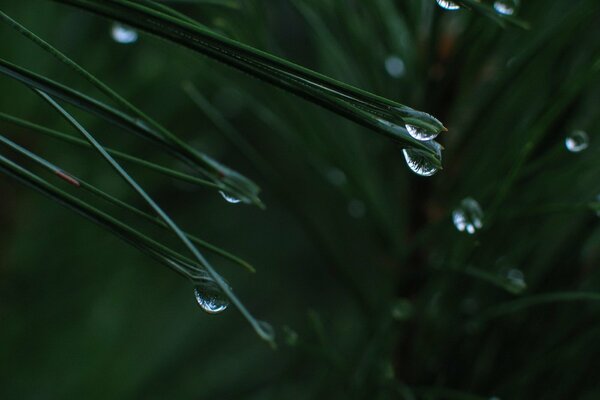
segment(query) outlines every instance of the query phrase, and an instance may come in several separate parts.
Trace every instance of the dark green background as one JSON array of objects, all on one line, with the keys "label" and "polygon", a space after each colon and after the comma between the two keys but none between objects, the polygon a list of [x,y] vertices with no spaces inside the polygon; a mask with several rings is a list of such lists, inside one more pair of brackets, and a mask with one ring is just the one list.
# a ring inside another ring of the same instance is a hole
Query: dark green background
[{"label": "dark green background", "polygon": [[[531,24],[531,30],[501,26],[473,11],[444,12],[432,0],[308,1],[249,0],[229,2],[237,7],[189,2],[176,7],[225,35],[437,116],[450,130],[439,137],[444,147],[444,170],[431,178],[419,178],[406,168],[400,149],[385,138],[253,78],[143,33],[136,44],[122,45],[110,40],[111,22],[46,0],[0,0],[0,8],[57,47],[191,144],[258,182],[267,210],[226,203],[215,191],[177,183],[133,166],[128,170],[183,227],[249,261],[259,270],[254,276],[213,256],[212,260],[250,310],[276,327],[279,347],[274,351],[261,341],[233,307],[218,316],[205,315],[195,303],[191,284],[98,227],[5,176],[0,176],[0,399],[134,398],[155,399],[481,399],[599,399],[600,306],[592,301],[560,302],[525,308],[474,326],[473,320],[489,309],[519,297],[463,271],[473,267],[501,278],[508,267],[522,270],[529,287],[520,297],[566,291],[598,292],[600,281],[600,220],[588,206],[600,192],[600,82],[600,5],[597,0],[523,0],[518,16]],[[0,132],[123,199],[144,206],[98,155],[0,122]],[[0,56],[97,97],[91,86],[7,26],[0,26]],[[3,76],[0,80],[0,110],[58,129],[70,130],[57,114],[27,89]],[[182,168],[152,145],[74,109],[74,114],[106,144],[175,168]],[[266,161],[267,169],[256,165],[181,90],[182,81],[191,81]],[[467,195],[478,200],[486,214],[485,228],[474,237],[455,231],[449,213]],[[564,149],[564,136],[575,129],[587,130],[591,145],[579,154]],[[402,58],[407,72],[399,79],[387,75],[383,62],[391,54]],[[413,314],[398,322],[389,313],[399,298]],[[162,241],[176,243],[168,234],[144,227]],[[342,172],[347,179],[340,186],[330,179]],[[3,146],[0,153],[24,162]]]}]

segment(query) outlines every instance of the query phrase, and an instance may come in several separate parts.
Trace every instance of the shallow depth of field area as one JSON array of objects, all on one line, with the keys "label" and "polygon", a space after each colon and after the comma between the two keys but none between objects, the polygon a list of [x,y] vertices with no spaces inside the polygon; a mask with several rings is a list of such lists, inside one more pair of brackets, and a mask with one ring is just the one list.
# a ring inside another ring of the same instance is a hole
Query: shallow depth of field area
[{"label": "shallow depth of field area", "polygon": [[135,399],[264,400],[297,399],[507,400],[600,399],[600,3],[596,0],[30,0],[0,0],[0,399]]}]

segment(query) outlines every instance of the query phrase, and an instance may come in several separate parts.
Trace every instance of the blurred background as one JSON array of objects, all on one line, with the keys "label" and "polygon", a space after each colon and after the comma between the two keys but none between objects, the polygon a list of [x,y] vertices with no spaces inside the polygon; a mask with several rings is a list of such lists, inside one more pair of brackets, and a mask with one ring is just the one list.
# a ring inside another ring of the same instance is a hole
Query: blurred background
[{"label": "blurred background", "polygon": [[[599,399],[600,295],[600,132],[600,3],[596,0],[521,0],[520,4],[505,2],[531,29],[501,25],[475,10],[445,10],[433,0],[291,0],[173,1],[168,4],[224,35],[438,117],[449,130],[438,138],[444,146],[444,169],[431,178],[418,177],[407,168],[400,148],[385,138],[281,90],[180,47],[140,32],[130,44],[115,39],[113,22],[46,0],[0,1],[0,9],[58,48],[189,143],[257,182],[267,209],[226,202],[216,191],[176,182],[131,165],[128,170],[182,227],[248,261],[257,269],[255,275],[217,257],[210,258],[247,307],[276,328],[278,348],[274,351],[258,337],[233,306],[219,315],[207,315],[197,306],[190,283],[106,231],[5,175],[0,175],[0,399],[102,398],[187,399]],[[1,121],[0,133],[121,198],[143,208],[143,203],[96,154]],[[0,26],[0,57],[102,99],[90,84],[4,24]],[[3,75],[0,79],[0,110],[49,127],[76,134],[46,103],[20,84]],[[186,169],[152,145],[89,114],[73,109],[74,115],[107,145],[176,169]],[[199,107],[182,88],[191,82],[210,106]],[[171,242],[171,235],[148,226],[144,229],[160,241]],[[4,146],[0,154],[33,167]]]}]

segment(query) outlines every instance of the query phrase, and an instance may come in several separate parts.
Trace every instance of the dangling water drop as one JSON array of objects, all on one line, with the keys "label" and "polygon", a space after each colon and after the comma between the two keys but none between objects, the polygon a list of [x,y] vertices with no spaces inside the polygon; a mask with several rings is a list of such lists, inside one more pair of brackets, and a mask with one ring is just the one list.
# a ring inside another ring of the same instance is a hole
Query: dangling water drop
[{"label": "dangling water drop", "polygon": [[272,325],[269,323],[265,321],[259,321],[261,320],[257,321],[257,326],[255,326],[255,328],[260,337],[269,342],[273,341],[275,337],[275,331]]},{"label": "dangling water drop", "polygon": [[[429,157],[429,153],[419,149],[410,148],[402,150],[408,167],[415,173],[422,176],[433,176],[438,170],[437,166],[435,166]],[[435,146],[436,158],[441,161],[441,146],[436,142],[430,142]]]},{"label": "dangling water drop", "polygon": [[223,191],[219,191],[219,192],[224,199],[228,202],[234,204],[240,203],[241,201],[242,200],[238,198]]},{"label": "dangling water drop", "polygon": [[437,4],[441,7],[447,10],[457,10],[461,7],[459,5],[451,1],[447,0],[436,0]]},{"label": "dangling water drop", "polygon": [[406,124],[405,126],[410,135],[414,138],[420,141],[426,141],[435,139],[438,135],[439,132],[435,132],[421,127],[418,127],[414,125]]},{"label": "dangling water drop", "polygon": [[403,60],[399,56],[391,55],[386,58],[385,63],[385,68],[389,75],[394,78],[399,78],[403,76],[405,72],[405,65]]},{"label": "dangling water drop", "polygon": [[479,229],[483,228],[483,212],[478,202],[472,198],[469,197],[462,200],[459,207],[452,212],[452,219],[455,226],[459,231],[463,232],[465,231],[469,234],[474,234]]},{"label": "dangling water drop", "polygon": [[137,31],[125,25],[118,23],[113,23],[111,30],[111,35],[114,40],[119,43],[124,44],[130,44],[136,42],[138,38],[138,34]]},{"label": "dangling water drop", "polygon": [[348,213],[354,218],[358,219],[364,217],[364,216],[366,212],[366,207],[364,203],[360,200],[356,199],[352,199],[348,204]]},{"label": "dangling water drop", "polygon": [[513,15],[515,12],[518,6],[518,0],[496,0],[493,5],[494,9],[500,14],[507,15]]},{"label": "dangling water drop", "polygon": [[206,285],[204,286],[196,286],[194,289],[194,295],[199,306],[206,312],[210,314],[215,314],[223,312],[228,307],[229,303],[228,299],[227,299],[219,288],[213,285]]},{"label": "dangling water drop", "polygon": [[509,270],[506,274],[506,287],[511,293],[518,294],[524,291],[527,287],[522,271],[513,268]]},{"label": "dangling water drop", "polygon": [[586,149],[589,145],[589,137],[586,132],[579,130],[575,130],[568,135],[565,139],[565,145],[568,150],[575,153],[580,152]]}]

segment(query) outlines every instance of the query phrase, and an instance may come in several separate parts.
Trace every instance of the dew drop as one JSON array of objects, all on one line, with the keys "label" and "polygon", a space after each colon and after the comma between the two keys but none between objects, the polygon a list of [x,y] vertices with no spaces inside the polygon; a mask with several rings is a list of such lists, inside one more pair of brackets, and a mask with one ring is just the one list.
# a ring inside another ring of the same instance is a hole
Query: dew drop
[{"label": "dew drop", "polygon": [[596,205],[595,204],[596,214],[599,218],[600,216],[600,194],[598,194],[595,199]]},{"label": "dew drop", "polygon": [[259,335],[263,339],[269,342],[273,341],[275,337],[275,331],[272,325],[269,323],[265,321],[256,321],[257,325],[255,327],[256,330]]},{"label": "dew drop", "polygon": [[524,279],[524,276],[521,270],[513,268],[507,271],[506,276],[506,288],[511,292],[515,294],[522,293],[527,287],[526,283]]},{"label": "dew drop", "polygon": [[[431,161],[427,152],[419,149],[410,148],[402,150],[408,167],[415,173],[422,176],[432,176],[439,170]],[[441,146],[436,142],[430,142],[434,144],[437,158],[441,161]]]},{"label": "dew drop", "polygon": [[589,137],[587,133],[583,131],[579,130],[575,130],[568,135],[565,139],[565,145],[568,150],[575,153],[580,152],[586,149],[589,145]]},{"label": "dew drop", "polygon": [[435,132],[421,127],[418,127],[414,125],[406,124],[405,126],[410,135],[414,138],[420,141],[426,141],[435,139],[438,135],[439,132]]},{"label": "dew drop", "polygon": [[474,234],[475,232],[483,227],[483,212],[478,202],[472,198],[469,197],[462,200],[459,207],[452,212],[452,218],[454,226],[461,232],[466,232],[469,234]]},{"label": "dew drop", "polygon": [[333,185],[338,186],[342,186],[347,182],[347,178],[346,175],[343,171],[338,168],[332,167],[334,168],[330,168],[327,172],[326,175],[328,179]]},{"label": "dew drop", "polygon": [[505,15],[513,15],[515,12],[518,6],[518,0],[496,0],[493,5],[494,9],[500,14]]},{"label": "dew drop", "polygon": [[457,10],[461,7],[459,5],[451,1],[447,0],[436,0],[437,4],[441,7],[447,10]]},{"label": "dew drop", "polygon": [[238,198],[223,191],[219,191],[219,192],[224,199],[229,203],[236,204],[241,202],[241,199]]},{"label": "dew drop", "polygon": [[138,38],[138,34],[137,31],[125,25],[118,23],[113,23],[111,30],[111,35],[114,40],[119,43],[124,44],[130,44],[136,42]]},{"label": "dew drop", "polygon": [[199,306],[206,312],[210,314],[217,314],[223,312],[229,306],[229,302],[220,289],[213,285],[205,285],[203,286],[196,286],[194,289],[194,295]]},{"label": "dew drop", "polygon": [[348,213],[354,218],[358,219],[364,217],[366,210],[365,203],[360,200],[356,199],[352,199],[348,204]]},{"label": "dew drop", "polygon": [[398,78],[402,77],[405,73],[405,65],[403,60],[399,56],[391,55],[386,58],[385,63],[385,68],[389,75],[394,78]]}]

